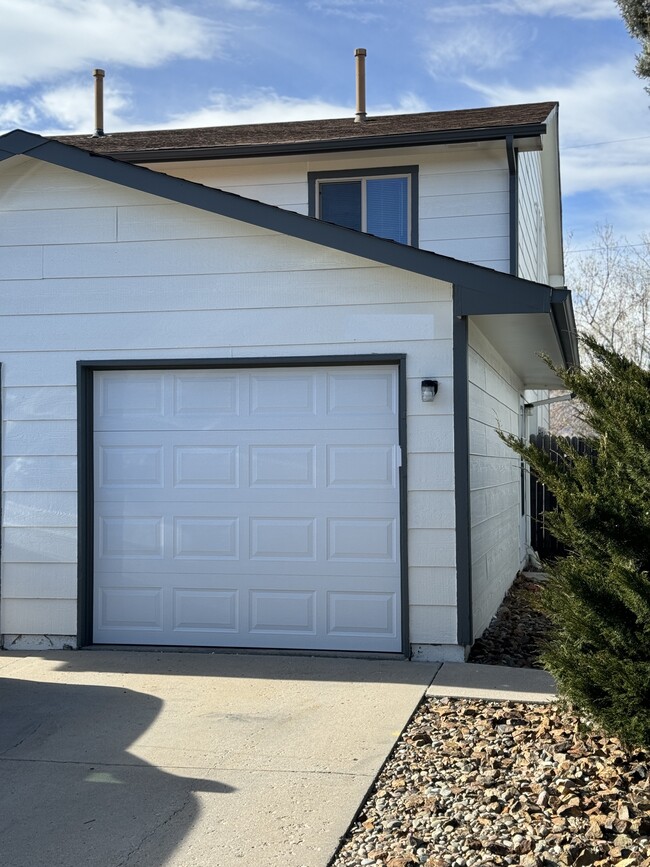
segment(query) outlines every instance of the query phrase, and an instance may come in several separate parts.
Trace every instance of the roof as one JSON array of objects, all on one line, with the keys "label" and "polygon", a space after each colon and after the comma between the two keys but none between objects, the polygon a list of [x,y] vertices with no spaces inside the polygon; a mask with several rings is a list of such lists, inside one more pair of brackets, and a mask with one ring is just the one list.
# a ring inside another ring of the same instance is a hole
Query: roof
[{"label": "roof", "polygon": [[473,141],[503,138],[507,135],[526,137],[544,134],[546,121],[557,106],[556,101],[528,104],[460,110],[368,117],[364,123],[355,123],[353,117],[334,119],[183,129],[171,129],[125,132],[96,136],[90,135],[56,136],[60,142],[122,159],[136,161],[177,158],[193,158],[252,154],[354,149],[452,141]]},{"label": "roof", "polygon": [[205,211],[265,228],[299,239],[452,284],[456,314],[462,316],[544,315],[554,331],[560,355],[566,366],[578,366],[579,360],[570,291],[557,289],[478,265],[398,243],[186,180],[103,156],[22,130],[15,130],[0,137],[0,162],[15,156],[25,156]]}]

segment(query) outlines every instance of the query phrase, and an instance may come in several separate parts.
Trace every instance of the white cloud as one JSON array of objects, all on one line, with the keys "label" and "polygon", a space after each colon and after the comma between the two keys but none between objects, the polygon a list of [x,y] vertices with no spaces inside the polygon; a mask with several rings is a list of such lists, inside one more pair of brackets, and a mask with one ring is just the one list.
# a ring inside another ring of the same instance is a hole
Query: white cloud
[{"label": "white cloud", "polygon": [[650,185],[650,162],[647,157],[649,142],[641,137],[650,135],[650,114],[643,85],[631,72],[627,56],[622,61],[580,71],[567,83],[554,83],[550,76],[547,85],[524,89],[508,85],[491,85],[465,78],[465,83],[482,94],[494,105],[555,100],[560,104],[560,128],[563,174],[563,191],[565,195],[592,190],[614,190],[623,186],[634,187],[642,183]]},{"label": "white cloud", "polygon": [[336,15],[364,23],[368,23],[384,18],[383,14],[376,12],[377,8],[384,5],[384,0],[308,0],[308,8],[315,11],[331,15]]},{"label": "white cloud", "polygon": [[173,58],[208,58],[219,50],[223,41],[223,31],[213,23],[171,4],[162,5],[145,0],[92,0],[0,0],[0,85],[22,87],[46,77],[57,77],[83,67],[123,64],[133,67],[153,67]]},{"label": "white cloud", "polygon": [[[147,124],[133,118],[136,112],[133,93],[112,83],[104,86],[104,127],[109,132],[147,129],[207,127],[345,117],[354,117],[354,105],[331,102],[318,98],[296,98],[284,96],[269,88],[251,91],[243,98],[220,92],[213,93],[207,105],[185,113],[171,115],[165,120]],[[94,130],[94,102],[92,85],[70,81],[34,95],[31,101],[21,100],[0,104],[0,134],[16,127],[23,127],[45,135],[88,133]],[[373,105],[370,115],[411,113],[431,110],[429,106],[417,95],[407,92],[400,96],[397,102]]]},{"label": "white cloud", "polygon": [[[51,135],[56,132],[85,133],[91,132],[95,129],[93,87],[71,82],[45,91],[35,98],[33,105],[39,116],[50,125],[54,124],[57,130],[50,130]],[[110,85],[104,87],[104,126],[106,130],[118,130],[123,128],[125,123],[123,116],[125,110],[131,108],[131,99],[127,93]]]},{"label": "white cloud", "polygon": [[428,49],[425,60],[428,71],[432,76],[449,78],[467,74],[470,69],[474,72],[500,69],[506,64],[518,59],[529,37],[515,28],[491,27],[483,23],[479,24],[472,23],[462,27],[457,27],[436,35],[436,39],[427,39]]},{"label": "white cloud", "polygon": [[222,3],[228,7],[241,11],[249,11],[268,10],[272,8],[272,5],[264,0],[221,0]]},{"label": "white cloud", "polygon": [[477,81],[465,81],[494,105],[556,100],[560,103],[559,120],[561,152],[562,193],[565,205],[565,225],[568,230],[575,230],[578,243],[584,244],[596,223],[610,223],[618,231],[634,236],[648,230],[650,221],[646,204],[650,196],[650,162],[647,156],[650,143],[650,114],[643,84],[631,73],[627,56],[622,61],[578,72],[568,83],[557,83],[549,76],[548,84],[527,89],[504,85],[491,86]]},{"label": "white cloud", "polygon": [[[262,89],[253,92],[242,98],[236,98],[224,93],[213,93],[209,105],[196,111],[174,116],[163,126],[174,128],[181,128],[278,122],[345,117],[353,118],[355,110],[353,104],[341,104],[318,99],[302,99],[284,96],[271,89]],[[374,106],[371,115],[408,113],[427,110],[427,106],[416,96],[409,92],[400,97],[397,105],[386,104]]]},{"label": "white cloud", "polygon": [[13,100],[4,103],[0,103],[0,130],[9,130],[15,128],[31,128],[37,121],[38,114],[34,106],[25,101],[17,100]]},{"label": "white cloud", "polygon": [[555,17],[563,17],[575,19],[600,19],[615,18],[619,16],[619,12],[613,0],[494,0],[487,5],[504,14],[518,14]]},{"label": "white cloud", "polygon": [[345,106],[320,100],[301,99],[283,96],[270,89],[264,89],[249,93],[246,97],[237,98],[225,93],[213,93],[207,106],[191,112],[171,117],[165,126],[179,128],[264,123],[281,121],[304,120],[354,115],[354,109],[350,106]]},{"label": "white cloud", "polygon": [[582,20],[586,19],[599,20],[620,17],[618,9],[613,0],[478,0],[478,2],[460,3],[455,0],[438,4],[426,14],[429,19],[438,22],[448,22],[497,14],[514,16],[559,17]]}]

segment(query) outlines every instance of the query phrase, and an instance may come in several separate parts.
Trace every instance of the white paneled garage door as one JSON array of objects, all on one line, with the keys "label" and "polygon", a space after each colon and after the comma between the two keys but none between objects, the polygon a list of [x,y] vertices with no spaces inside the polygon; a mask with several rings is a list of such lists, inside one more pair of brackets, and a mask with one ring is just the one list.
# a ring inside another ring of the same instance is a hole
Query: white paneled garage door
[{"label": "white paneled garage door", "polygon": [[119,370],[95,373],[95,505],[94,641],[100,643],[400,651],[399,460],[397,370],[392,366],[237,369]]}]

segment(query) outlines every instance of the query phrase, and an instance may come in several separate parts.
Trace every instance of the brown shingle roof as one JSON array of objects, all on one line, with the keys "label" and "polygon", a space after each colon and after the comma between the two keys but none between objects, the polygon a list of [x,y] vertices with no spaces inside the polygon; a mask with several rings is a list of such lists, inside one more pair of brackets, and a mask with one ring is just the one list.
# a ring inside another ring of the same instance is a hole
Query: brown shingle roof
[{"label": "brown shingle roof", "polygon": [[197,150],[204,149],[213,152],[239,150],[299,150],[303,146],[350,141],[351,146],[359,147],[364,139],[370,140],[395,136],[396,140],[411,136],[438,138],[444,134],[461,136],[473,133],[479,138],[484,134],[488,139],[501,129],[525,128],[543,125],[558,103],[545,102],[501,107],[369,117],[365,123],[355,123],[353,117],[336,119],[214,127],[124,132],[99,137],[78,135],[56,137],[58,141],[103,154],[115,156],[134,154],[169,155],[170,151],[192,151],[195,157]]}]

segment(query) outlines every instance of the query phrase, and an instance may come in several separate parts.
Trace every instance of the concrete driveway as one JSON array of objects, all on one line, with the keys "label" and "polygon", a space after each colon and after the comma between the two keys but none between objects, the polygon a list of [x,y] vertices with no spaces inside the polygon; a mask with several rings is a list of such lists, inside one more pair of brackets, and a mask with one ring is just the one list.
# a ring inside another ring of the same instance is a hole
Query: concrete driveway
[{"label": "concrete driveway", "polygon": [[0,652],[0,861],[4,867],[232,867],[325,867],[385,759],[436,672],[437,666],[417,663],[261,655],[92,651],[39,654]]}]

